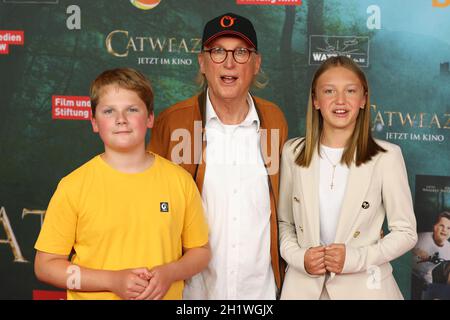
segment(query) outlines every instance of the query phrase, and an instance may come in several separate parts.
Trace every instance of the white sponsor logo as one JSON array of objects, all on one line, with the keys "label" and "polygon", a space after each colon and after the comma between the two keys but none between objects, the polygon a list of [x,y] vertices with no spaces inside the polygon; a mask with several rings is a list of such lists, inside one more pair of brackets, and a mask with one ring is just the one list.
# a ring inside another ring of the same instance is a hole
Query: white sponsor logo
[{"label": "white sponsor logo", "polygon": [[365,36],[338,36],[316,35],[311,35],[309,43],[309,65],[318,65],[330,57],[337,56],[346,56],[353,59],[360,67],[368,67],[369,63],[369,37]]}]

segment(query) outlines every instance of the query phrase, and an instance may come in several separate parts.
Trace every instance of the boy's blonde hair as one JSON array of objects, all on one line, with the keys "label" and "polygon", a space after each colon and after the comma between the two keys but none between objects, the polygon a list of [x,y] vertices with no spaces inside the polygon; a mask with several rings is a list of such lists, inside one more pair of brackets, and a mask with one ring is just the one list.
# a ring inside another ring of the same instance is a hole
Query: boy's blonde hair
[{"label": "boy's blonde hair", "polygon": [[92,116],[95,117],[95,112],[104,87],[110,85],[115,85],[121,88],[134,91],[145,104],[149,115],[153,113],[153,103],[154,97],[152,88],[150,82],[143,74],[136,70],[131,68],[117,68],[115,69],[107,70],[101,73],[92,83],[90,89],[90,93]]}]

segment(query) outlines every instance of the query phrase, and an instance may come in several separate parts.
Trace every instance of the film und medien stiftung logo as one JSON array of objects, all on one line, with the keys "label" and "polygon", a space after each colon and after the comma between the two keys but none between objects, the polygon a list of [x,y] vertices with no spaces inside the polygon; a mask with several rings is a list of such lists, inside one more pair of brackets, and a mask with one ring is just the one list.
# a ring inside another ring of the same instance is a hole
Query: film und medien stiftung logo
[{"label": "film und medien stiftung logo", "polygon": [[92,114],[90,100],[90,96],[68,96],[52,95],[52,119],[73,120],[89,120],[92,118]]},{"label": "film und medien stiftung logo", "polygon": [[161,0],[130,0],[131,3],[136,7],[143,10],[148,10],[152,9],[158,5],[160,4]]}]

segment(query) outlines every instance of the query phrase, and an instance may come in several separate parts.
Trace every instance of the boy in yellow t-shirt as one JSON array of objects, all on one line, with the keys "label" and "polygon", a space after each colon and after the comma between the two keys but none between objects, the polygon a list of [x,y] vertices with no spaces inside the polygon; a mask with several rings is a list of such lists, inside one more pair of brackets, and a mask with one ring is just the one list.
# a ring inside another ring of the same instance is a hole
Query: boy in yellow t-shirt
[{"label": "boy in yellow t-shirt", "polygon": [[[55,286],[68,289],[68,299],[181,299],[184,280],[203,270],[210,260],[210,250],[208,244],[208,232],[200,196],[195,184],[190,175],[180,167],[155,154],[145,151],[145,137],[147,130],[153,126],[153,93],[149,82],[142,74],[132,69],[124,68],[104,71],[91,85],[92,124],[94,132],[98,132],[104,143],[105,152],[95,157],[62,179],[49,204],[44,223],[36,244],[35,272],[38,279]],[[74,252],[69,262],[69,253]]]}]

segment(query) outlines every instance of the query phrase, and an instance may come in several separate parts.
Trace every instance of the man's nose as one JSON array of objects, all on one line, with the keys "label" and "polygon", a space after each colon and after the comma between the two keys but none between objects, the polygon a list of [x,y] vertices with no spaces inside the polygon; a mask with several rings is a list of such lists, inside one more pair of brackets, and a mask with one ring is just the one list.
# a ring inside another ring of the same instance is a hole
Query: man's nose
[{"label": "man's nose", "polygon": [[227,54],[224,62],[223,63],[226,68],[231,68],[235,66],[236,62],[234,61],[233,52],[231,51],[227,51],[226,54]]}]

